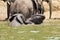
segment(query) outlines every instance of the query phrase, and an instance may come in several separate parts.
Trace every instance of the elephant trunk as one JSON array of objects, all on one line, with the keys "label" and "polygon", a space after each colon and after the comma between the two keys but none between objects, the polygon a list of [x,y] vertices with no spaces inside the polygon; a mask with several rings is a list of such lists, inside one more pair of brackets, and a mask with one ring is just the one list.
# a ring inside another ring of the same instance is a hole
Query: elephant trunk
[{"label": "elephant trunk", "polygon": [[49,19],[51,19],[52,13],[52,0],[49,0],[49,2],[50,14]]}]

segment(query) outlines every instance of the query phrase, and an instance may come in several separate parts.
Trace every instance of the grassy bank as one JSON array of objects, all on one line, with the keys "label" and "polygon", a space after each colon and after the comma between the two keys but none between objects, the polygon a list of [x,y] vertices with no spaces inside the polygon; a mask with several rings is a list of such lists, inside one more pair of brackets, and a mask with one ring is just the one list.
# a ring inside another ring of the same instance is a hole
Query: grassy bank
[{"label": "grassy bank", "polygon": [[45,20],[42,24],[38,25],[22,25],[19,27],[10,27],[7,22],[2,22],[1,20],[0,25],[0,40],[60,40],[60,20],[56,20],[50,19],[52,20]]}]

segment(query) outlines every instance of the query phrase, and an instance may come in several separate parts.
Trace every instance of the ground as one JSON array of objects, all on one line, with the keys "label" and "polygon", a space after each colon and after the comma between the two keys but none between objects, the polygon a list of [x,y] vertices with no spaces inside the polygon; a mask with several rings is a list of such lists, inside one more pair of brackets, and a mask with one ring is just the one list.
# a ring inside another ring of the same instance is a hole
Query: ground
[{"label": "ground", "polygon": [[9,26],[7,22],[2,22],[1,20],[0,25],[0,40],[60,40],[60,20],[56,19],[46,19],[48,20],[43,20],[45,21],[41,24],[39,25],[33,25],[35,24],[29,25],[22,25],[19,27],[13,27]]}]

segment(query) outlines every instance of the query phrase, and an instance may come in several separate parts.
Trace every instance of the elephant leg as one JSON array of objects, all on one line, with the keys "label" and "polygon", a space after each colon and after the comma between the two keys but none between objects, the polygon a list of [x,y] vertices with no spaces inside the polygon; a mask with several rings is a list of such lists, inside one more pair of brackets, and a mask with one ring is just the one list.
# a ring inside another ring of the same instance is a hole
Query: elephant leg
[{"label": "elephant leg", "polygon": [[4,20],[8,20],[9,19],[10,11],[10,6],[7,2],[7,18]]},{"label": "elephant leg", "polygon": [[38,5],[38,10],[39,14],[44,14],[44,6],[39,4]]}]

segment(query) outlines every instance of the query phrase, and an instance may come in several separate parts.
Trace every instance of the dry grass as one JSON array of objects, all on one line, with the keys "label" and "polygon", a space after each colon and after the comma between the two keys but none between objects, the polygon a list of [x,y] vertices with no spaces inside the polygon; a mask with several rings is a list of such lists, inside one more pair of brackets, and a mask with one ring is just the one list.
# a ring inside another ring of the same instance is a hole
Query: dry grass
[{"label": "dry grass", "polygon": [[42,24],[38,25],[22,25],[18,27],[12,27],[7,24],[7,22],[0,22],[0,40],[60,40],[60,20],[55,19],[57,20],[55,20],[51,19],[49,20],[45,20]]}]

